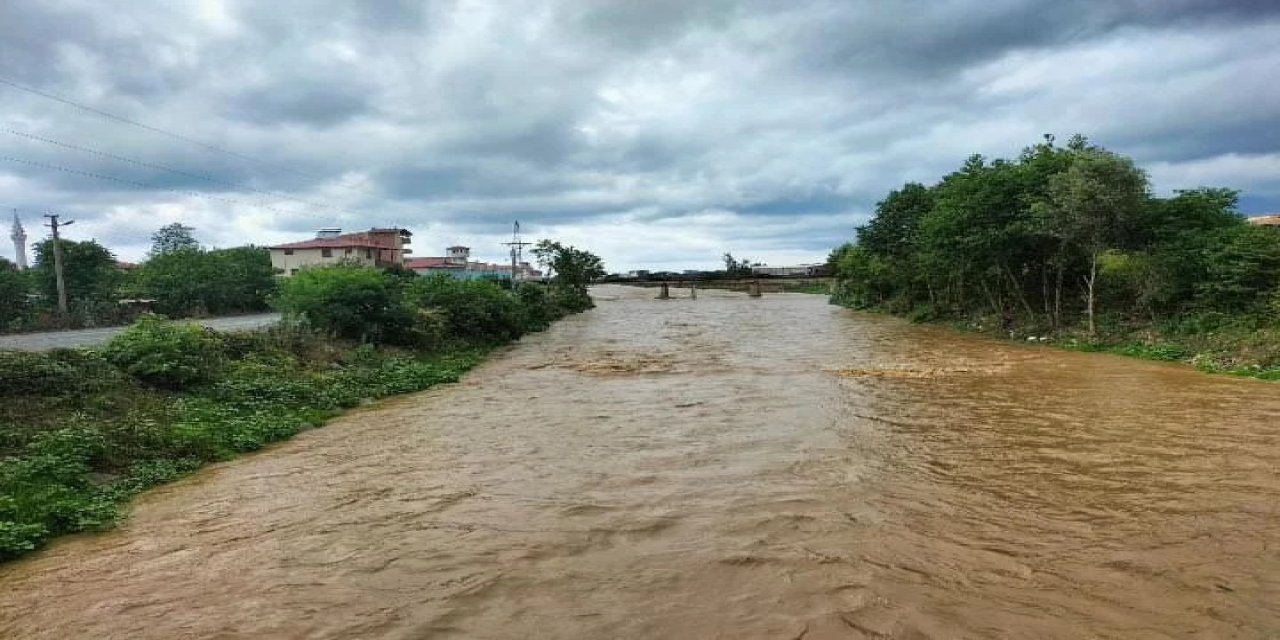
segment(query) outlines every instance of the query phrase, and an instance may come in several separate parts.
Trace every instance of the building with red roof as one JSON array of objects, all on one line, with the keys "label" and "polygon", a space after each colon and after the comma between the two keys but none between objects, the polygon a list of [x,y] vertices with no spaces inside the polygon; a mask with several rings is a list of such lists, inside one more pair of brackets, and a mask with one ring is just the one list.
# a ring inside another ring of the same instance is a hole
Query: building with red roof
[{"label": "building with red roof", "polygon": [[[403,265],[421,275],[446,274],[459,279],[483,279],[506,280],[512,279],[512,268],[510,264],[500,264],[470,261],[470,248],[463,246],[447,247],[445,256],[433,257],[419,257],[407,259]],[[542,276],[541,271],[534,269],[525,261],[516,266],[515,281],[539,280]]]},{"label": "building with red roof", "polygon": [[281,275],[290,276],[307,267],[341,264],[353,264],[382,267],[391,266],[403,266],[412,234],[407,229],[393,228],[376,228],[362,232],[342,234],[340,229],[320,229],[313,239],[273,246],[269,247],[273,268]]}]

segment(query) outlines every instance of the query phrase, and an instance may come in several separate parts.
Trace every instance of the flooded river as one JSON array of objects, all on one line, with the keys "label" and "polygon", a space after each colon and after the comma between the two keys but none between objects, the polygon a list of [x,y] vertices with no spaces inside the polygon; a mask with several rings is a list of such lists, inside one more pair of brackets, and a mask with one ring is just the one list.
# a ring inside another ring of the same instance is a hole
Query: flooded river
[{"label": "flooded river", "polygon": [[1200,374],[1182,367],[999,342],[828,306],[822,297],[701,291],[697,300],[654,301],[655,291],[606,286],[596,291],[599,308],[505,350],[460,383],[367,408],[259,454],[217,466],[144,496],[118,531],[63,540],[29,560],[0,567],[0,637],[65,639],[417,638],[1280,638],[1280,385]]}]

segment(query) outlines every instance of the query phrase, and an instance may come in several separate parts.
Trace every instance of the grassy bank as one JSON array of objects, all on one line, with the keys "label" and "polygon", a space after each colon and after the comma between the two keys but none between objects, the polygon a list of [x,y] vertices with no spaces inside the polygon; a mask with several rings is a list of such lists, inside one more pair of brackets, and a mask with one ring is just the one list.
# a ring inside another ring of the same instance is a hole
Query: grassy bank
[{"label": "grassy bank", "polygon": [[171,480],[211,462],[226,460],[320,425],[345,410],[377,398],[421,390],[458,379],[497,346],[547,327],[552,321],[592,306],[583,290],[526,285],[510,290],[488,282],[463,282],[446,277],[405,280],[372,269],[343,267],[303,271],[282,289],[286,323],[264,331],[228,333],[147,317],[100,349],[54,351],[42,353],[0,352],[0,560],[15,558],[36,549],[59,534],[108,528],[119,519],[124,504],[139,491]]},{"label": "grassy bank", "polygon": [[[1092,338],[1084,325],[1068,328],[1055,333],[1034,325],[1012,325],[1004,329],[996,316],[962,321],[941,321],[937,323],[963,331],[980,333],[999,339],[1047,344],[1074,351],[1104,353],[1155,361],[1184,363],[1205,372],[1243,376],[1280,382],[1280,328],[1259,323],[1251,318],[1194,317],[1178,322],[1154,323],[1125,322],[1115,318],[1103,318]],[[911,318],[918,322],[932,322],[919,318]],[[863,309],[877,312],[890,313],[885,310]]]},{"label": "grassy bank", "polygon": [[224,351],[220,374],[187,389],[174,390],[147,384],[113,364],[105,351],[63,350],[42,354],[0,352],[0,384],[4,397],[0,408],[0,558],[9,559],[33,550],[58,534],[109,527],[119,518],[122,505],[136,493],[189,472],[210,462],[225,460],[297,434],[368,400],[425,389],[439,383],[454,381],[484,358],[490,347],[461,345],[425,354],[332,341],[291,327],[261,332],[232,334],[201,332]]},{"label": "grassy bank", "polygon": [[1280,329],[1270,327],[1227,326],[1214,331],[1199,333],[1188,333],[1151,329],[1143,331],[1113,331],[1091,339],[1083,332],[1050,340],[1054,344],[1070,350],[1109,353],[1151,360],[1181,362],[1191,365],[1205,372],[1238,375],[1280,382]]}]

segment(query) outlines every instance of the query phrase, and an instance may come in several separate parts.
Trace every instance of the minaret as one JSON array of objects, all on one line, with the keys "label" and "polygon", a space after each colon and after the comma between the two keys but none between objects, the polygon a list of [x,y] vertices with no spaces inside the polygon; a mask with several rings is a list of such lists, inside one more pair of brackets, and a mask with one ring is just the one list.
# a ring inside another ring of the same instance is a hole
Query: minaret
[{"label": "minaret", "polygon": [[14,244],[16,260],[15,261],[18,269],[23,270],[28,269],[26,244],[27,236],[18,216],[16,208],[13,212],[13,222],[11,234],[11,238]]}]

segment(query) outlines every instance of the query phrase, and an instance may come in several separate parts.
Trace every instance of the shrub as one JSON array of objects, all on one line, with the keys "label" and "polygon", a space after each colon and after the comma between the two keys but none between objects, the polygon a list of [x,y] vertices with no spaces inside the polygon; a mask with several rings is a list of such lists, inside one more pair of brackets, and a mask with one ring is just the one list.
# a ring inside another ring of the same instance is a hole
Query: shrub
[{"label": "shrub", "polygon": [[278,305],[281,311],[294,318],[304,320],[317,330],[345,338],[366,342],[417,346],[416,341],[423,338],[418,330],[420,319],[414,309],[404,304],[399,280],[380,269],[345,265],[305,269],[282,282]]},{"label": "shrub", "polygon": [[58,349],[49,352],[39,353],[0,351],[0,396],[41,396],[46,397],[72,395],[108,387],[120,381],[120,374],[98,353],[68,349]]},{"label": "shrub", "polygon": [[417,280],[409,285],[406,295],[410,302],[421,308],[434,310],[445,318],[450,336],[464,340],[485,343],[499,343],[517,338],[525,332],[526,320],[522,306],[516,297],[492,282],[476,280],[469,281],[453,278],[447,275],[436,275]]},{"label": "shrub", "polygon": [[62,395],[77,385],[80,376],[74,367],[54,359],[43,353],[11,352],[0,352],[0,395],[9,396],[35,395],[40,396]]},{"label": "shrub", "polygon": [[214,379],[221,368],[224,360],[222,344],[217,334],[208,329],[191,324],[177,323],[155,316],[150,316],[142,319],[108,343],[104,352],[108,360],[132,376],[148,384],[162,388],[179,389],[209,382]]},{"label": "shrub", "polygon": [[89,463],[102,452],[104,444],[101,434],[89,429],[78,428],[40,434],[26,448],[23,457],[0,462],[0,558],[14,557],[33,549],[51,535],[99,527],[112,521],[116,513],[111,503],[98,498],[88,480]]},{"label": "shrub", "polygon": [[553,304],[545,286],[532,283],[522,283],[515,288],[516,295],[522,305],[525,322],[525,330],[530,331],[540,331],[546,329],[552,321],[564,315],[563,311]]}]

